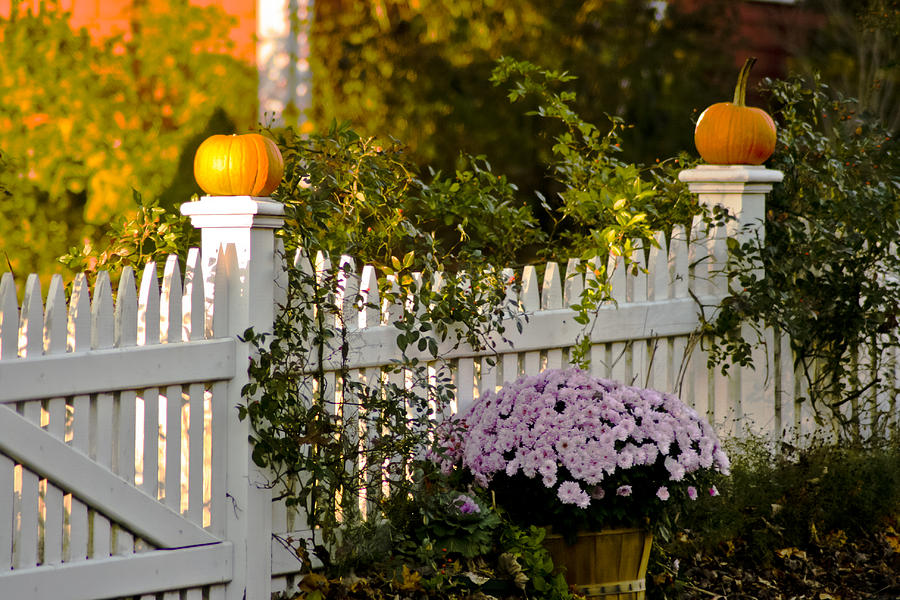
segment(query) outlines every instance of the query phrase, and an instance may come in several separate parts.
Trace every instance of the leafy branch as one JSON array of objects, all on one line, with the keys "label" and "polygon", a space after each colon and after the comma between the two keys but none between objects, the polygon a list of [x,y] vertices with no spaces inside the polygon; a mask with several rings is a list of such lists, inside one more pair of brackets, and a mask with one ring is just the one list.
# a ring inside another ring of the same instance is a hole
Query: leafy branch
[{"label": "leafy branch", "polygon": [[[764,244],[759,238],[729,245],[731,259],[726,272],[733,284],[716,317],[707,324],[707,332],[713,335],[710,364],[721,364],[727,359],[747,365],[753,346],[762,342],[765,328],[773,328],[789,337],[795,373],[805,381],[809,400],[820,423],[831,424],[838,439],[881,434],[888,421],[879,419],[878,395],[894,395],[891,356],[897,345],[900,287],[894,275],[900,268],[894,242],[900,235],[900,172],[895,140],[872,118],[856,113],[854,100],[844,97],[814,78],[809,84],[798,79],[765,82],[779,125],[778,145],[771,166],[786,173],[784,181],[769,197]],[[756,339],[744,339],[741,327],[749,324],[757,333]],[[866,434],[861,426],[867,419],[873,428]]]}]

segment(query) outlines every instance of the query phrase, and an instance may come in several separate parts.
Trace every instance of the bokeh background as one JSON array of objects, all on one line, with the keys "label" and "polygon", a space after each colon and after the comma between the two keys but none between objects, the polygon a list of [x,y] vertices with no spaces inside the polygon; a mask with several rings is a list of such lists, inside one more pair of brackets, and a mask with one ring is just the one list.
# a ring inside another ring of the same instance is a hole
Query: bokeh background
[{"label": "bokeh background", "polygon": [[[738,67],[750,55],[760,58],[750,85],[764,78],[819,71],[835,88],[859,99],[859,110],[877,113],[894,133],[900,124],[897,94],[900,11],[892,0],[669,0],[221,0],[105,0],[29,1],[0,0],[0,262],[17,276],[66,272],[57,259],[71,248],[101,244],[111,222],[135,210],[141,198],[152,198],[171,211],[198,192],[191,170],[194,150],[207,135],[291,126],[302,132],[320,131],[345,120],[360,134],[399,140],[417,166],[453,173],[463,153],[484,157],[529,199],[554,192],[545,167],[552,125],[506,102],[506,90],[488,82],[497,58],[506,55],[574,74],[575,107],[588,121],[603,122],[608,114],[622,117],[629,126],[623,134],[622,158],[644,164],[692,149],[693,121],[708,104],[730,99]],[[766,98],[751,90],[750,103],[765,106]]]}]

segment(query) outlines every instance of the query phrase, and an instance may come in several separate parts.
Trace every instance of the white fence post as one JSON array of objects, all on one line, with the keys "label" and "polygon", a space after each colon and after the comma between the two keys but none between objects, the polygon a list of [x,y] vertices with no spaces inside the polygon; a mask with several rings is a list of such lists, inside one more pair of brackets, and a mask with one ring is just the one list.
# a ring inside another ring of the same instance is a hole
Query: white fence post
[{"label": "white fence post", "polygon": [[728,232],[731,237],[742,231],[752,233],[754,228],[764,242],[764,234],[765,202],[766,195],[772,188],[774,184],[782,181],[784,175],[780,171],[768,169],[763,166],[737,165],[702,165],[696,168],[679,172],[679,180],[688,184],[689,190],[697,195],[701,204],[711,207],[718,205],[727,209],[731,215],[736,216],[736,221],[728,225]]},{"label": "white fence post", "polygon": [[[205,196],[198,201],[183,204],[180,209],[202,233],[202,256],[205,263],[208,291],[215,279],[217,267],[235,270],[228,273],[229,308],[227,334],[241,336],[249,326],[258,332],[271,331],[274,319],[275,268],[281,268],[281,257],[277,256],[274,231],[283,224],[284,205],[266,198],[245,196],[225,197]],[[240,342],[237,351],[237,368],[225,398],[214,397],[214,402],[224,402],[227,408],[227,426],[225,492],[225,535],[234,545],[234,574],[227,593],[228,600],[268,599],[271,595],[271,545],[272,523],[271,490],[263,487],[267,475],[253,465],[248,437],[250,428],[248,421],[240,421],[235,406],[241,402],[241,389],[248,380],[250,346]]]},{"label": "white fence post", "polygon": [[[701,204],[711,208],[717,206],[725,208],[736,219],[727,223],[724,232],[720,229],[711,234],[717,237],[712,247],[724,249],[723,233],[743,244],[757,237],[762,245],[765,241],[766,194],[784,177],[782,172],[761,166],[737,165],[702,165],[693,169],[682,171],[678,179],[688,184],[689,191],[697,195]],[[773,400],[774,388],[779,388],[767,374],[768,367],[774,363],[772,331],[766,331],[766,346],[754,348],[752,357],[755,373],[735,365],[731,367],[727,387],[727,415],[723,433],[741,435],[753,430],[769,430],[777,440],[782,432],[780,398]],[[720,284],[719,292],[727,293],[729,282],[721,275],[712,275]],[[746,340],[754,335],[749,325],[744,324],[743,335]],[[758,279],[764,276],[761,265],[752,272]],[[727,260],[726,256],[720,256],[717,261]]]}]

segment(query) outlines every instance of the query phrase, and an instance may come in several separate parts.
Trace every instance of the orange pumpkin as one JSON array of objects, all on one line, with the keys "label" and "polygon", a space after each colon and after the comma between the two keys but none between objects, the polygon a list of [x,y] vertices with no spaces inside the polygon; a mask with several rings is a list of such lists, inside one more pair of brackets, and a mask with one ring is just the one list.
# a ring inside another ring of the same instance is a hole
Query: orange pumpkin
[{"label": "orange pumpkin", "polygon": [[195,155],[194,164],[194,173],[197,183],[207,194],[215,196],[235,196],[239,195],[268,196],[279,184],[283,175],[284,163],[280,151],[273,141],[259,134],[252,133],[241,135],[213,135],[202,142]]},{"label": "orange pumpkin", "polygon": [[711,105],[702,113],[697,123],[694,135],[695,145],[701,157],[709,164],[736,164],[759,165],[771,156],[775,149],[776,137],[776,126],[770,115],[761,109],[745,106],[746,90],[749,73],[756,59],[752,57],[748,58],[740,72],[735,90],[733,102],[722,102]]}]

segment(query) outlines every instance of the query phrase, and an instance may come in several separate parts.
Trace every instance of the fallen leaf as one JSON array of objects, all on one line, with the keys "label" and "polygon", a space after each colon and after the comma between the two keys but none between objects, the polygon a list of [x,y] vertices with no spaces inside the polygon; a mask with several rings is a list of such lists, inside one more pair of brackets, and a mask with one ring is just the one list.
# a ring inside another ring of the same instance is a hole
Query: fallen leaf
[{"label": "fallen leaf", "polygon": [[884,535],[885,540],[894,552],[900,552],[900,535],[892,527],[888,527]]},{"label": "fallen leaf", "polygon": [[806,552],[795,547],[790,547],[781,549],[775,551],[776,555],[783,559],[792,558],[798,558],[803,560],[807,560],[807,556]]},{"label": "fallen leaf", "polygon": [[398,586],[400,590],[407,591],[418,590],[421,586],[421,581],[422,577],[419,573],[411,571],[410,570],[407,565],[403,565],[402,572],[402,581],[398,582]]},{"label": "fallen leaf", "polygon": [[471,572],[465,572],[463,575],[469,579],[473,583],[480,586],[487,582],[491,578],[484,576]]},{"label": "fallen leaf", "polygon": [[514,555],[507,553],[502,553],[498,560],[498,565],[501,571],[509,575],[517,587],[524,590],[529,579],[527,575],[523,572],[522,568],[517,559]]}]

